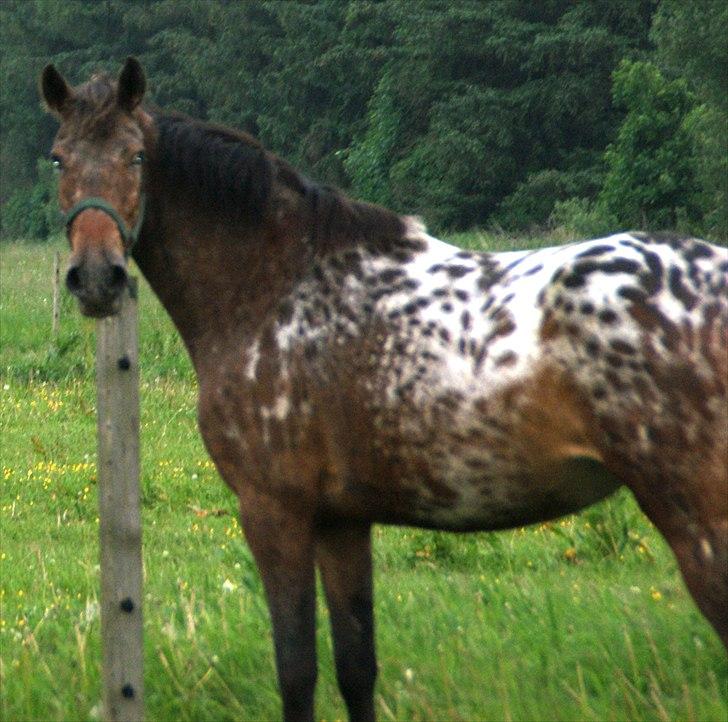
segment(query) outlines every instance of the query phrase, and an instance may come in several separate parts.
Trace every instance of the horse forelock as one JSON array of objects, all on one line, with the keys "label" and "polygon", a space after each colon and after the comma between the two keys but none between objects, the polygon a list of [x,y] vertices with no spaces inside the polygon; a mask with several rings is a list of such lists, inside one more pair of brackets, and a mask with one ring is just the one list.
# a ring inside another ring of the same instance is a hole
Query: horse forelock
[{"label": "horse forelock", "polygon": [[95,139],[107,137],[113,134],[121,111],[117,103],[117,82],[105,73],[96,73],[88,81],[74,88],[74,95],[71,110],[70,123],[74,133],[78,136],[90,139]]}]

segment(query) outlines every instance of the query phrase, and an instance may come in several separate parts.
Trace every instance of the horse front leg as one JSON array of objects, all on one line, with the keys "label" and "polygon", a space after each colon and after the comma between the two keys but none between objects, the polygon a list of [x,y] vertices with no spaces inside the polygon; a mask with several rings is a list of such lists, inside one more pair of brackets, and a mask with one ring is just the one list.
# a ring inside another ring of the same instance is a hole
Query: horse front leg
[{"label": "horse front leg", "polygon": [[314,548],[311,519],[308,515],[272,497],[254,492],[241,492],[240,497],[240,515],[244,532],[261,574],[271,616],[277,669],[285,722],[314,722],[314,694],[317,672],[315,633],[315,581]]},{"label": "horse front leg", "polygon": [[375,720],[373,693],[377,669],[375,653],[372,595],[372,571],[370,525],[350,522],[342,522],[319,526],[316,531],[316,555],[330,614],[338,685],[345,701],[351,722],[371,722]]}]

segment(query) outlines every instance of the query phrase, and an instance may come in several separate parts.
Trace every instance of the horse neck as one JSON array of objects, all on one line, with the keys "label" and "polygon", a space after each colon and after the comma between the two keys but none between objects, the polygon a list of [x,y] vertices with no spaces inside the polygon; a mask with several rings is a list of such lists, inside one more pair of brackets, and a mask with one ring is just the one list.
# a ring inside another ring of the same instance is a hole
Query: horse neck
[{"label": "horse neck", "polygon": [[302,234],[295,223],[280,224],[268,223],[253,229],[214,216],[201,205],[185,201],[185,194],[152,182],[147,189],[148,212],[141,239],[133,254],[139,268],[167,311],[181,335],[198,373],[209,359],[210,349],[223,349],[226,343],[244,343],[245,336],[252,334],[294,284],[296,271],[306,262]]}]

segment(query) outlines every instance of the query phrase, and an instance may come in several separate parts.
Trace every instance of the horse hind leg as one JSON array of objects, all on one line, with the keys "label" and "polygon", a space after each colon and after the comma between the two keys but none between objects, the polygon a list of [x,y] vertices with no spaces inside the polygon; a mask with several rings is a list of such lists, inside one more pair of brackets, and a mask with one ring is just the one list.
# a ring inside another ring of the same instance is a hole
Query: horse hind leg
[{"label": "horse hind leg", "polygon": [[649,489],[638,485],[630,485],[642,508],[668,542],[676,557],[687,587],[700,610],[716,630],[724,645],[728,650],[728,468],[724,460],[714,459],[714,464],[705,459],[695,466],[690,474],[686,473],[680,478],[663,479],[662,487],[652,483]]},{"label": "horse hind leg", "polygon": [[316,529],[316,556],[329,608],[338,684],[345,701],[351,722],[375,722],[373,693],[376,676],[376,662],[374,640],[372,595],[372,571],[370,525],[350,522],[329,524]]},{"label": "horse hind leg", "polygon": [[697,605],[713,626],[728,651],[728,529],[724,519],[722,524],[696,526],[680,534],[667,538],[678,560],[685,582]]}]

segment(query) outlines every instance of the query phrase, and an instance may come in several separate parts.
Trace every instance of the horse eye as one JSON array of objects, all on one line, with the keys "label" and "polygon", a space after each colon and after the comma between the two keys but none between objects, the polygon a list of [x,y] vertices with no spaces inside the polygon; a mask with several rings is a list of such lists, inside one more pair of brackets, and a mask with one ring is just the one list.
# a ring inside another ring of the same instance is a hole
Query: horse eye
[{"label": "horse eye", "polygon": [[145,157],[144,153],[140,151],[133,156],[132,163],[134,165],[142,165],[145,159]]},{"label": "horse eye", "polygon": [[55,171],[60,171],[63,167],[63,163],[61,158],[54,154],[50,156],[51,165]]}]

